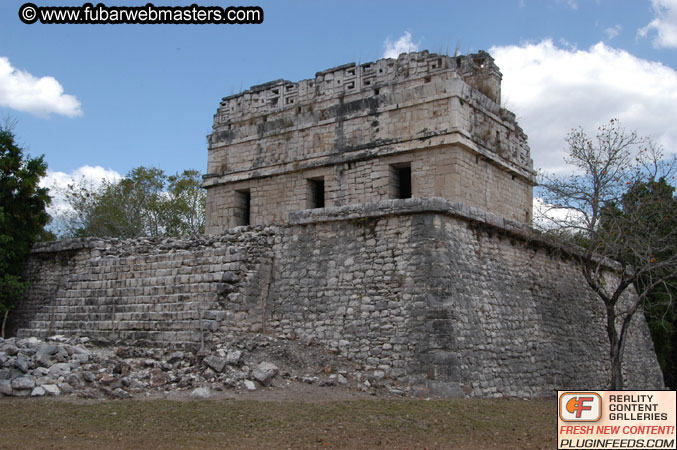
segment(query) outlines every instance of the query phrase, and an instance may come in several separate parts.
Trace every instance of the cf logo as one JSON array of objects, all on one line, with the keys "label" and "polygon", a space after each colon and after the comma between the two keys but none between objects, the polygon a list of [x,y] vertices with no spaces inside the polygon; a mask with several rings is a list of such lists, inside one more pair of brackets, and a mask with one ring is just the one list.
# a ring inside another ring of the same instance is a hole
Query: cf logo
[{"label": "cf logo", "polygon": [[584,411],[591,410],[592,406],[588,405],[586,407],[586,403],[590,403],[590,404],[594,401],[595,397],[587,397],[579,396],[577,397],[573,397],[569,399],[566,405],[566,410],[570,413],[575,413],[576,418],[581,418],[581,413]]},{"label": "cf logo", "polygon": [[559,400],[559,414],[562,421],[571,421],[592,422],[597,421],[601,418],[602,404],[601,396],[594,392],[565,392],[560,395]]}]

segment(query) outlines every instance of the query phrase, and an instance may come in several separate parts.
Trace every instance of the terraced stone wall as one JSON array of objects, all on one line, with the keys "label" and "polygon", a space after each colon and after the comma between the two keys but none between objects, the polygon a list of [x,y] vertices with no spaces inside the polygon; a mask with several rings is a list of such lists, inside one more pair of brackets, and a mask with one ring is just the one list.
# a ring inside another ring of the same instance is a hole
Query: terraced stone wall
[{"label": "terraced stone wall", "polygon": [[[187,240],[75,241],[37,246],[26,270],[34,282],[19,314],[18,335],[76,334],[113,342],[209,346],[249,332],[272,334],[339,353],[359,362],[374,375],[399,378],[421,391],[451,396],[506,396],[533,397],[553,395],[555,389],[604,388],[608,375],[608,353],[602,304],[586,286],[571,255],[544,242],[522,224],[439,198],[384,201],[365,205],[307,210],[290,215],[289,225],[232,229],[220,235]],[[638,314],[628,342],[625,364],[628,388],[662,388],[662,379],[643,314]]]}]

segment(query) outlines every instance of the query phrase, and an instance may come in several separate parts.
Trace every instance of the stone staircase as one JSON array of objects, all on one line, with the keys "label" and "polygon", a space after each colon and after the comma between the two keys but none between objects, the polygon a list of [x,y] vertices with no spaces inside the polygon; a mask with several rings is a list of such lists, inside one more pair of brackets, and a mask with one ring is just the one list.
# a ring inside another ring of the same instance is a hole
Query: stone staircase
[{"label": "stone staircase", "polygon": [[[214,332],[230,324],[234,327],[241,325],[246,316],[247,302],[243,300],[248,289],[247,281],[261,265],[259,258],[265,248],[257,245],[260,239],[247,242],[247,233],[235,235],[202,243],[198,241],[169,241],[164,244],[143,246],[136,241],[130,242],[136,248],[126,248],[118,242],[107,246],[96,242],[75,251],[66,265],[62,264],[60,276],[44,284],[39,282],[28,291],[28,304],[34,308],[29,319],[17,332],[18,337],[30,336],[45,337],[54,334],[80,335],[104,342],[147,343],[166,345],[203,344],[212,341]],[[55,265],[50,259],[55,249],[37,247],[34,252],[32,271],[44,270],[46,265]],[[45,296],[46,290],[50,294],[40,302],[30,300],[32,296]],[[240,303],[240,315],[233,303]],[[249,238],[255,238],[257,233],[249,233]],[[44,288],[51,282],[51,289]],[[229,304],[228,312],[223,306]]]}]

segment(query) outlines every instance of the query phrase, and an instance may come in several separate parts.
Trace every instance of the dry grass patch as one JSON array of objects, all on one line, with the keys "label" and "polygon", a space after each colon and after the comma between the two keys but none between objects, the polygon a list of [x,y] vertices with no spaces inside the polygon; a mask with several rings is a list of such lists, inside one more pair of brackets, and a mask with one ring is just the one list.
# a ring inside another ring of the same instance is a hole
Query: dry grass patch
[{"label": "dry grass patch", "polygon": [[358,449],[550,449],[555,447],[555,409],[553,400],[460,399],[448,400],[370,400],[327,402],[322,403],[297,401],[265,402],[246,400],[193,401],[141,400],[112,401],[79,404],[61,400],[2,398],[0,404],[3,412],[0,418],[0,448],[89,449],[153,449],[186,448],[281,449],[341,448]]}]

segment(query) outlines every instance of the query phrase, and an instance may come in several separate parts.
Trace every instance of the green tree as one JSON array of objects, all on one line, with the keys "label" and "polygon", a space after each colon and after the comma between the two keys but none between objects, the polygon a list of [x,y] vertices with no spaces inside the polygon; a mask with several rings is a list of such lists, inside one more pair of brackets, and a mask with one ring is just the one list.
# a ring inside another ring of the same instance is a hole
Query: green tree
[{"label": "green tree", "polygon": [[35,158],[24,156],[23,151],[15,142],[15,137],[10,128],[6,126],[0,126],[0,312],[3,316],[1,333],[3,337],[8,314],[22,298],[27,284],[22,277],[24,262],[33,243],[37,241],[44,232],[44,226],[50,221],[45,207],[50,201],[47,190],[38,186],[41,177],[45,176],[47,167],[42,156]]},{"label": "green tree", "polygon": [[198,170],[186,170],[179,174],[168,176],[168,194],[161,205],[164,215],[165,234],[172,236],[200,234],[204,232],[206,213],[206,193],[201,187],[201,176]]},{"label": "green tree", "polygon": [[[575,167],[577,173],[567,177],[543,176],[542,186],[544,202],[552,208],[569,214],[547,215],[546,229],[553,230],[557,236],[574,236],[578,243],[585,242],[579,257],[582,274],[588,285],[603,302],[606,313],[606,332],[608,337],[611,368],[610,389],[623,389],[622,361],[631,320],[640,306],[648,302],[652,294],[677,278],[677,253],[674,222],[670,214],[662,213],[661,203],[666,201],[664,195],[658,195],[652,188],[662,181],[672,180],[673,163],[664,162],[662,152],[647,139],[624,131],[615,119],[608,124],[599,128],[597,135],[591,139],[580,129],[574,130],[567,136],[568,150],[567,162]],[[628,297],[626,293],[634,287],[637,295]],[[608,277],[609,270],[615,271],[615,277]]]},{"label": "green tree", "polygon": [[645,313],[652,337],[659,362],[663,371],[665,383],[669,388],[674,389],[677,387],[677,313],[675,310],[675,299],[677,295],[677,284],[673,281],[656,289],[648,298],[648,303],[645,307]]},{"label": "green tree", "polygon": [[202,233],[204,229],[206,198],[204,190],[200,188],[200,173],[192,169],[173,176],[166,176],[162,170],[155,168],[138,167],[131,170],[124,178],[116,182],[104,181],[98,188],[83,182],[69,186],[64,195],[72,210],[64,220],[66,236],[79,237],[102,237],[133,238],[143,236],[173,236]]},{"label": "green tree", "polygon": [[[677,282],[668,272],[675,269],[671,266],[659,267],[666,261],[670,261],[677,246],[677,200],[674,195],[675,188],[668,183],[664,177],[656,181],[652,180],[636,183],[623,195],[622,206],[610,205],[603,210],[601,227],[608,236],[605,240],[610,241],[619,240],[623,245],[613,246],[604,252],[613,258],[630,261],[633,267],[640,267],[644,263],[640,258],[645,255],[638,255],[633,252],[641,243],[646,244],[646,236],[654,236],[649,262],[654,268],[637,278],[634,284],[637,291],[641,292],[654,284],[654,280],[664,280],[651,289],[644,304],[645,315],[650,329],[658,359],[663,371],[666,385],[673,387],[677,385],[677,341],[675,330],[677,323],[674,306],[674,300],[677,293]],[[631,240],[638,241],[630,245],[626,244]],[[621,254],[612,254],[613,250],[617,250]]]}]

